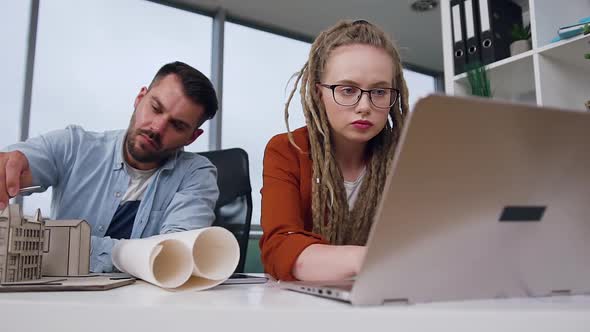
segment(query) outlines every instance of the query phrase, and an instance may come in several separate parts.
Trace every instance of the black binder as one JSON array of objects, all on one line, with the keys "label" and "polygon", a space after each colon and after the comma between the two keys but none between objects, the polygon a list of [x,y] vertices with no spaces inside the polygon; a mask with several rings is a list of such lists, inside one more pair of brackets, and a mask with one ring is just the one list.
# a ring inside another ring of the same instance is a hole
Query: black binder
[{"label": "black binder", "polygon": [[465,16],[462,4],[464,0],[451,0],[450,4],[451,6],[451,16],[452,30],[453,46],[454,68],[456,75],[465,71],[466,60],[465,37]]},{"label": "black binder", "polygon": [[513,28],[514,24],[522,25],[522,8],[510,0],[474,0],[477,4],[477,8],[478,13],[476,22],[479,33],[481,56],[482,64],[485,65],[506,58],[510,56],[510,45],[512,41],[511,32]]},{"label": "black binder", "polygon": [[477,4],[477,0],[463,0],[463,2],[465,13],[465,22],[466,44],[467,60],[466,69],[468,69],[472,66],[478,66],[482,64],[480,52],[479,30],[477,24],[478,9]]}]

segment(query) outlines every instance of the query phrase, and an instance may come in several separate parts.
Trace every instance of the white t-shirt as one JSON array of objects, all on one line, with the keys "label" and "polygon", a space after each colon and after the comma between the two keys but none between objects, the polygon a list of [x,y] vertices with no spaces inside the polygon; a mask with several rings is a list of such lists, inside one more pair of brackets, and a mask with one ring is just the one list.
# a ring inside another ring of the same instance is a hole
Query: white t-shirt
[{"label": "white t-shirt", "polygon": [[139,170],[132,167],[125,162],[124,165],[126,171],[130,177],[130,180],[128,188],[121,201],[123,203],[129,201],[134,201],[141,200],[145,191],[157,169],[156,168],[149,170]]},{"label": "white t-shirt", "polygon": [[351,182],[349,181],[344,181],[345,191],[346,189],[347,199],[349,208],[349,212],[353,207],[357,199],[358,195],[361,185],[366,173],[366,166],[362,171],[361,173],[356,180]]}]

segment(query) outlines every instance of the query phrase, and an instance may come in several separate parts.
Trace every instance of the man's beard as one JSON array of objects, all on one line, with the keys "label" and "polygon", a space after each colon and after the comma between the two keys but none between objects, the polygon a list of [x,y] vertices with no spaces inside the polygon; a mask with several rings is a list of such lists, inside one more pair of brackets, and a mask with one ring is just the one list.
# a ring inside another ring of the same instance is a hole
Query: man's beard
[{"label": "man's beard", "polygon": [[[142,163],[153,163],[155,162],[161,165],[169,158],[177,152],[181,147],[177,147],[169,149],[161,149],[161,139],[160,135],[149,130],[137,129],[132,131],[129,127],[126,137],[126,149],[133,159]],[[147,151],[136,149],[136,138],[140,135],[148,136],[156,145],[156,151]]]}]

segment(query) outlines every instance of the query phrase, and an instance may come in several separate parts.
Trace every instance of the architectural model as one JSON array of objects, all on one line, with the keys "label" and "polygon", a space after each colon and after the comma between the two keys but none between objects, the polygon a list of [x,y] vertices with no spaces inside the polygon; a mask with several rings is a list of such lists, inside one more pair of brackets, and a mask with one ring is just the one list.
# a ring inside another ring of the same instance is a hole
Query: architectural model
[{"label": "architectural model", "polygon": [[16,204],[11,204],[6,208],[0,211],[0,284],[36,280],[44,276],[75,276],[88,274],[89,270],[90,242],[90,228],[87,222],[83,220],[43,220],[39,209],[33,218],[23,216],[21,207]]},{"label": "architectural model", "polygon": [[74,276],[85,275],[89,273],[90,240],[91,232],[89,224],[84,220],[45,220],[45,246],[43,255],[42,276]]},{"label": "architectural model", "polygon": [[0,212],[0,283],[14,282],[39,279],[42,275],[41,268],[42,264],[44,233],[45,227],[39,209],[32,219],[26,218],[22,215],[22,211],[19,205],[10,205]]}]

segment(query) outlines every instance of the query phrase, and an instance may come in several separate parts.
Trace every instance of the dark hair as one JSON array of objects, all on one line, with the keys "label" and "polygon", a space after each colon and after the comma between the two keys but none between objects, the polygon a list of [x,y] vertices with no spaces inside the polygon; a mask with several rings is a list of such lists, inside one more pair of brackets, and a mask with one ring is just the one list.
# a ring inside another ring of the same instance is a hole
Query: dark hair
[{"label": "dark hair", "polygon": [[205,111],[206,119],[200,121],[199,126],[208,119],[210,119],[214,117],[218,109],[218,101],[215,90],[212,83],[203,73],[187,64],[179,61],[175,61],[164,65],[158,71],[150,84],[149,89],[161,79],[170,74],[175,74],[181,81],[185,95],[195,103],[203,106]]}]

